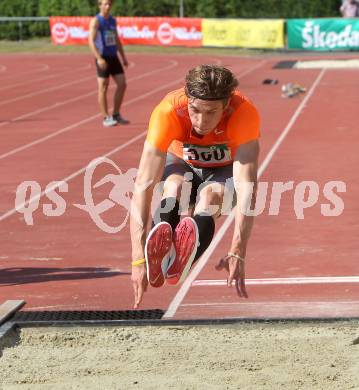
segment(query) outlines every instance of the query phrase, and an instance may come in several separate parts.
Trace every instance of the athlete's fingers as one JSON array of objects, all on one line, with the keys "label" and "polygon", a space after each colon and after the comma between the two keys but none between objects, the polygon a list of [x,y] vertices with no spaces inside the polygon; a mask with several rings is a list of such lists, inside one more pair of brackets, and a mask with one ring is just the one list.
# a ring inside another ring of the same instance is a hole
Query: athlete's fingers
[{"label": "athlete's fingers", "polygon": [[138,286],[137,281],[133,281],[133,285],[134,295],[134,308],[137,308],[138,294]]},{"label": "athlete's fingers", "polygon": [[132,267],[132,274],[131,278],[133,286],[134,294],[134,309],[138,308],[139,304],[141,303],[144,292],[146,291],[148,282],[147,283],[146,272],[145,267],[141,267],[135,266],[136,267]]},{"label": "athlete's fingers", "polygon": [[241,285],[239,284],[241,283],[240,280],[241,279],[236,279],[235,285],[237,294],[240,297],[242,297]]},{"label": "athlete's fingers", "polygon": [[245,279],[245,264],[243,261],[242,265],[241,274],[241,289],[242,293],[245,298],[248,298],[248,295],[246,290]]},{"label": "athlete's fingers", "polygon": [[239,275],[239,267],[238,260],[231,258],[230,258],[228,262],[229,271],[229,275],[227,281],[227,286],[230,287],[232,286],[233,280],[237,280]]},{"label": "athlete's fingers", "polygon": [[142,300],[144,293],[147,290],[148,282],[146,275],[142,273],[140,278],[138,282],[138,288],[137,303],[137,307],[138,307]]},{"label": "athlete's fingers", "polygon": [[227,286],[230,287],[232,286],[233,280],[235,280],[235,278],[234,271],[230,271],[227,281]]},{"label": "athlete's fingers", "polygon": [[245,279],[245,263],[243,262],[241,262],[238,276],[236,286],[237,292],[240,297],[248,298],[248,295],[246,290]]},{"label": "athlete's fingers", "polygon": [[248,295],[246,289],[245,283],[245,279],[241,278],[239,278],[236,282],[236,287],[237,293],[240,297],[247,298],[248,298]]},{"label": "athlete's fingers", "polygon": [[138,293],[137,297],[136,306],[138,307],[140,304],[141,303],[144,292],[144,287],[142,281],[139,284],[138,289]]},{"label": "athlete's fingers", "polygon": [[245,283],[245,279],[241,279],[240,286],[241,291],[242,295],[244,298],[248,298],[248,295],[246,289]]},{"label": "athlete's fingers", "polygon": [[137,291],[135,299],[135,308],[138,308],[141,302],[143,293],[142,290],[142,286],[139,284],[137,284]]}]

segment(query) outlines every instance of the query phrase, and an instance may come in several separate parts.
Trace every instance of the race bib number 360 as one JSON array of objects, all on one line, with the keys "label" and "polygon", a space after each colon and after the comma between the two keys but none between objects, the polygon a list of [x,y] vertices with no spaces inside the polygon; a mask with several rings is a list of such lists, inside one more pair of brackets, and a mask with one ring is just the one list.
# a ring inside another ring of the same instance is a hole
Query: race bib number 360
[{"label": "race bib number 360", "polygon": [[217,164],[222,164],[226,162],[230,162],[232,160],[231,156],[231,152],[226,144],[221,144],[206,146],[201,145],[183,144],[183,159],[188,162],[199,163],[203,165],[213,166]]}]

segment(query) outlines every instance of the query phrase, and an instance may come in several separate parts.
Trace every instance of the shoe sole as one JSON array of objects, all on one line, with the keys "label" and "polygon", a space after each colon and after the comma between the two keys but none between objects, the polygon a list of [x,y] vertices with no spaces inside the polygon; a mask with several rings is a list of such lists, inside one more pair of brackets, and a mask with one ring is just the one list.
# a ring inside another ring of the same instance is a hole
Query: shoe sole
[{"label": "shoe sole", "polygon": [[185,217],[180,223],[177,227],[174,234],[174,245],[176,253],[181,253],[181,247],[177,247],[176,235],[177,234],[181,224],[186,223],[188,219],[192,226],[195,231],[195,240],[192,245],[192,248],[188,248],[192,251],[181,274],[180,278],[174,277],[168,277],[166,274],[166,282],[171,285],[181,284],[186,278],[190,270],[194,260],[197,251],[199,240],[199,236],[198,229],[197,225],[191,217]]},{"label": "shoe sole", "polygon": [[147,272],[147,279],[151,286],[156,288],[161,287],[164,283],[167,270],[172,243],[172,234],[173,236],[171,225],[166,222],[161,222],[154,227],[150,232],[146,240],[145,249],[145,256]]}]

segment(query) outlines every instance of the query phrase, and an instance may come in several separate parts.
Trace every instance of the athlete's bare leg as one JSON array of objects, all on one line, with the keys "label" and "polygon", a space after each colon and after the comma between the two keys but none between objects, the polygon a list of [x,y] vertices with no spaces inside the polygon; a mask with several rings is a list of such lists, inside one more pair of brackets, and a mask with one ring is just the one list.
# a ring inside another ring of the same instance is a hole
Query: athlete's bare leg
[{"label": "athlete's bare leg", "polygon": [[109,82],[109,78],[103,78],[97,77],[98,83],[98,101],[100,109],[100,111],[103,117],[108,117],[107,94]]},{"label": "athlete's bare leg", "polygon": [[211,184],[207,184],[203,187],[199,189],[199,200],[196,206],[195,205],[194,215],[204,213],[210,215],[215,219],[221,215],[223,200],[225,189],[224,183],[213,183]]},{"label": "athlete's bare leg", "polygon": [[114,96],[114,102],[113,113],[117,115],[120,111],[121,106],[125,92],[127,84],[126,83],[125,75],[122,73],[123,74],[118,74],[113,76],[113,78],[116,84],[116,90]]},{"label": "athlete's bare leg", "polygon": [[164,184],[162,199],[168,198],[171,197],[177,198],[177,200],[180,200],[181,191],[183,182],[185,181],[184,176],[183,176],[179,174],[171,174],[166,180]]}]

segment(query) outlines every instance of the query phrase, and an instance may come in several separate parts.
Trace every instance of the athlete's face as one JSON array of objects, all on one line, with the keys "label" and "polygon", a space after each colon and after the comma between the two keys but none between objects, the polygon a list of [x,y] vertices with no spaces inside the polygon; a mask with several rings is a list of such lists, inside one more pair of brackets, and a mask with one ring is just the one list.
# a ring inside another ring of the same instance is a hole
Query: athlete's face
[{"label": "athlete's face", "polygon": [[194,98],[190,98],[188,104],[188,110],[191,122],[194,129],[198,134],[203,135],[207,134],[214,130],[217,126],[221,119],[223,113],[227,106],[226,106],[222,100],[217,100],[211,101]]},{"label": "athlete's face", "polygon": [[102,0],[99,5],[100,13],[104,16],[108,16],[110,14],[111,6],[112,6],[112,2],[109,0]]}]

